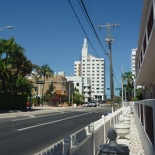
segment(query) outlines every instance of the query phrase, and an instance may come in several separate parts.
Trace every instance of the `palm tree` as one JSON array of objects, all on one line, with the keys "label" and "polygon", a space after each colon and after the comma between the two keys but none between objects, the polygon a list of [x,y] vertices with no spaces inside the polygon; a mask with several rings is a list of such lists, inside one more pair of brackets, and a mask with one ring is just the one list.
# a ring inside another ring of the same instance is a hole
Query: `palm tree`
[{"label": "palm tree", "polygon": [[19,93],[23,95],[24,92],[28,92],[27,93],[30,97],[31,95],[32,82],[25,78],[26,77],[19,76],[16,81],[16,85],[17,89],[18,92],[15,93]]},{"label": "palm tree", "polygon": [[134,78],[133,80],[134,74],[133,76],[132,72],[125,72],[123,75],[123,81],[125,81],[125,85],[124,83],[123,87],[126,88],[127,97],[130,101],[132,97],[132,93],[134,88],[133,82],[134,84]]},{"label": "palm tree", "polygon": [[[43,77],[43,81],[45,84],[46,80],[47,78],[48,80],[48,78],[53,76],[54,72],[55,71],[51,70],[51,67],[50,69],[49,65],[46,64],[42,66],[41,65],[39,73],[40,77]],[[42,92],[42,98],[43,96],[44,89],[44,85],[43,83]],[[43,104],[43,99],[42,101],[42,106]]]},{"label": "palm tree", "polygon": [[0,64],[1,68],[0,66],[1,70],[0,74],[1,82],[1,92],[8,92],[10,88],[12,76],[11,67],[12,66],[7,64],[10,63],[11,65],[11,60],[10,56],[9,56],[12,51],[13,51],[14,47],[14,39],[12,38],[8,40],[2,39],[0,39],[0,62],[1,60]]},{"label": "palm tree", "polygon": [[12,75],[10,69],[6,67],[4,62],[1,60],[0,61],[0,91],[3,92],[7,92],[8,90],[8,85],[10,82],[11,77]]},{"label": "palm tree", "polygon": [[123,76],[123,80],[126,81],[126,82],[128,86],[133,84],[133,82],[134,78],[133,80],[134,74],[133,76],[132,72],[125,72]]},{"label": "palm tree", "polygon": [[[24,54],[24,48],[23,48],[18,44],[15,42],[14,38],[12,38],[8,40],[2,39],[0,41],[0,66],[1,70],[0,74],[1,82],[1,90],[3,90],[3,92],[11,92],[15,94],[17,94],[18,91],[19,93],[21,89],[18,90],[18,88],[20,88],[19,82],[17,83],[21,78],[25,78],[26,75],[31,73],[32,70],[34,65],[33,65],[31,61],[27,59],[27,58]],[[22,92],[23,94],[23,89]]]},{"label": "palm tree", "polygon": [[5,61],[5,64],[7,67],[10,56],[10,54],[16,50],[18,45],[16,44],[14,38],[11,38],[7,40],[3,39],[0,40],[0,53],[2,54],[6,54],[3,56],[5,56],[3,60]]}]

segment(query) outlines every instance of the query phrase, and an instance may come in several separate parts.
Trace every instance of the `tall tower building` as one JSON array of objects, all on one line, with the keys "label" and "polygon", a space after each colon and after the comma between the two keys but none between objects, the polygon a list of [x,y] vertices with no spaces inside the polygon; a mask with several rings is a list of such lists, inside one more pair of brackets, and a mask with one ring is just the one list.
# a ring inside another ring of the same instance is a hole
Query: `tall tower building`
[{"label": "tall tower building", "polygon": [[131,71],[134,76],[136,76],[135,65],[135,61],[136,57],[137,47],[136,49],[132,49],[131,58]]},{"label": "tall tower building", "polygon": [[88,46],[87,41],[85,38],[84,41],[82,48],[82,52],[81,61],[75,61],[74,64],[74,76],[79,76],[83,77],[83,93],[85,97],[85,100],[86,102],[90,100],[104,100],[105,98],[105,67],[104,58],[97,58],[89,54],[88,50]]}]

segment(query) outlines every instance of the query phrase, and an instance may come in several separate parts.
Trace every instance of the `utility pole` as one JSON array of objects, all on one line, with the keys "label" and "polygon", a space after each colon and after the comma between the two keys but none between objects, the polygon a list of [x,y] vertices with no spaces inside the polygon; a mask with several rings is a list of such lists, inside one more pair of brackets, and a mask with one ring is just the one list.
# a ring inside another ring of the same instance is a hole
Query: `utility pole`
[{"label": "utility pole", "polygon": [[115,111],[114,95],[114,82],[113,73],[112,58],[112,48],[111,47],[114,40],[115,39],[111,38],[110,32],[110,28],[112,27],[115,28],[113,27],[117,27],[120,25],[118,24],[111,24],[107,23],[107,25],[100,25],[98,26],[100,29],[103,28],[103,27],[108,29],[108,35],[105,40],[109,47],[109,52],[110,66],[110,88],[111,94],[112,108],[112,112]]}]

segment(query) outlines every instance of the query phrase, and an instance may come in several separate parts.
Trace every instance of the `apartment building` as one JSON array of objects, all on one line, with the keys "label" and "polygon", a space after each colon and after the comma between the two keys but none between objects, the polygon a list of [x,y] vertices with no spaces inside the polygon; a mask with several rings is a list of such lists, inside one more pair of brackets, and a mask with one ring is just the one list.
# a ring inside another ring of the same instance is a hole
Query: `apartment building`
[{"label": "apartment building", "polygon": [[72,82],[74,85],[74,90],[76,88],[80,94],[83,94],[83,77],[79,76],[66,76],[66,78],[68,82]]},{"label": "apartment building", "polygon": [[136,75],[135,66],[135,61],[136,57],[137,47],[136,49],[132,49],[131,56],[131,71],[134,76],[134,79]]},{"label": "apartment building", "polygon": [[155,98],[155,55],[155,0],[144,0],[142,15],[141,20],[139,38],[137,51],[136,58],[136,83],[137,87],[138,85],[142,86],[143,90],[143,95],[144,99],[146,99]]},{"label": "apartment building", "polygon": [[103,58],[97,58],[89,54],[88,50],[88,46],[87,41],[88,40],[84,39],[84,42],[82,46],[82,50],[81,61],[75,61],[74,64],[74,76],[83,77],[83,95],[85,96],[85,100],[86,102],[89,100],[104,100],[105,98],[105,63]]}]

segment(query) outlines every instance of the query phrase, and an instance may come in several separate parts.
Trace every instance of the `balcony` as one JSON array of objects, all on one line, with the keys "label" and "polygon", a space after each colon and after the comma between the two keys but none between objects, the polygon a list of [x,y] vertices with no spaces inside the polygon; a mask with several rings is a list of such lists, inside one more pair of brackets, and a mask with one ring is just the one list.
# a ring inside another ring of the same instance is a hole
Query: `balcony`
[{"label": "balcony", "polygon": [[86,93],[87,93],[91,91],[90,89],[86,88],[82,91]]}]

